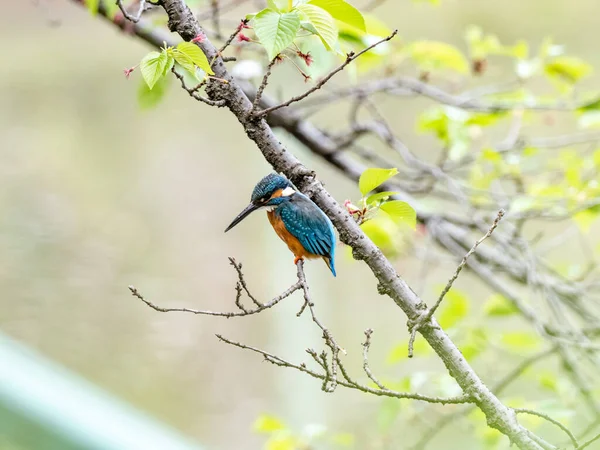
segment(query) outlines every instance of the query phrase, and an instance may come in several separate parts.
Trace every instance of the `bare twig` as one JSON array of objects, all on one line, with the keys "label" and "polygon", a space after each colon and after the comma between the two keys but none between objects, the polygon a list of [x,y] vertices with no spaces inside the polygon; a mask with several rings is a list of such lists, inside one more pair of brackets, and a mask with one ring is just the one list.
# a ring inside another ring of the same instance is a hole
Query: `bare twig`
[{"label": "bare twig", "polygon": [[377,46],[394,38],[397,33],[396,29],[391,35],[378,41],[366,48],[356,54],[352,52],[348,54],[345,61],[339,66],[328,74],[311,88],[304,93],[300,95],[293,97],[287,101],[280,104],[254,113],[255,116],[259,117],[263,117],[278,109],[286,107],[295,102],[301,101],[319,89],[324,85],[336,74],[341,71],[353,61],[365,53]]},{"label": "bare twig", "polygon": [[174,75],[180,80],[181,86],[189,95],[195,99],[204,103],[210,106],[222,107],[226,105],[226,100],[211,100],[202,96],[197,92],[206,82],[206,80],[203,81],[196,86],[192,88],[187,87],[184,77],[175,70],[175,66],[171,70]]},{"label": "bare twig", "polygon": [[575,449],[579,449],[580,448],[577,440],[571,431],[565,426],[559,422],[547,415],[543,413],[538,412],[534,410],[523,408],[514,408],[515,413],[520,414],[518,413],[533,415],[542,418],[558,427],[566,433],[571,441]]},{"label": "bare twig", "polygon": [[[439,404],[456,404],[471,403],[475,400],[469,396],[447,397],[449,398],[434,397],[417,394],[399,392],[388,389],[376,389],[354,382],[350,382],[343,380],[338,380],[337,384],[341,386],[357,390],[379,396],[390,397],[401,399],[410,399]],[[292,363],[265,351],[242,343],[233,341],[217,334],[217,338],[226,343],[242,349],[249,350],[264,356],[263,357],[269,362],[281,367],[286,367],[295,369],[307,374],[312,377],[323,381],[327,379],[328,375],[317,372],[308,368],[305,363],[297,364]],[[322,362],[318,362],[319,366],[323,367]],[[319,358],[313,350],[314,355]]]},{"label": "bare twig", "polygon": [[263,92],[266,87],[268,83],[268,80],[271,74],[273,66],[274,66],[279,58],[275,57],[269,63],[267,67],[261,83],[258,88],[256,94],[250,114],[254,113],[260,104]]},{"label": "bare twig", "polygon": [[146,0],[138,0],[138,10],[135,15],[130,14],[126,7],[123,4],[123,0],[116,0],[116,3],[125,18],[132,22],[137,23],[141,18],[143,12],[146,5]]},{"label": "bare twig", "polygon": [[[302,282],[299,280],[282,293],[266,303],[261,303],[252,295],[247,287],[242,270],[242,265],[236,262],[234,258],[229,258],[231,264],[236,270],[238,277],[238,281],[236,284],[236,298],[234,303],[240,311],[238,312],[218,312],[185,308],[166,308],[158,306],[145,298],[135,287],[130,285],[129,289],[134,296],[156,311],[163,312],[185,312],[194,314],[215,316],[231,318],[232,317],[241,317],[259,313],[274,306],[284,299],[288,297],[298,290],[302,288]],[[254,304],[255,308],[249,309],[243,306],[241,299],[242,291],[244,291]]]},{"label": "bare twig", "polygon": [[218,53],[221,54],[233,41],[243,28],[248,22],[248,20],[247,19],[243,19],[232,34],[229,37],[225,43],[219,48]]},{"label": "bare twig", "polygon": [[374,330],[368,329],[364,331],[365,337],[365,341],[363,344],[363,369],[369,378],[376,384],[379,389],[386,389],[386,387],[375,377],[370,368],[368,360],[368,352],[370,347],[371,341],[371,336]]},{"label": "bare twig", "polygon": [[321,330],[323,334],[323,339],[332,352],[330,382],[324,386],[324,391],[329,392],[333,392],[338,384],[337,376],[339,361],[339,354],[340,350],[344,351],[337,343],[332,334],[321,322],[317,317],[315,312],[314,305],[310,297],[309,287],[303,269],[303,261],[301,258],[297,263],[297,271],[298,281],[301,285],[303,290],[305,305],[298,315],[302,312],[305,307],[308,307],[313,321]]},{"label": "bare twig", "polygon": [[589,440],[585,442],[578,447],[577,446],[577,450],[583,450],[588,447],[593,443],[600,439],[600,433]]},{"label": "bare twig", "polygon": [[430,321],[433,315],[442,302],[445,296],[449,291],[462,270],[467,263],[468,258],[474,253],[479,245],[492,234],[505,214],[505,210],[499,210],[495,219],[491,226],[485,235],[476,242],[463,258],[452,276],[441,293],[435,304],[430,308],[418,319],[410,325],[410,335],[408,347],[408,356],[413,358],[413,347],[417,332],[420,328]]}]

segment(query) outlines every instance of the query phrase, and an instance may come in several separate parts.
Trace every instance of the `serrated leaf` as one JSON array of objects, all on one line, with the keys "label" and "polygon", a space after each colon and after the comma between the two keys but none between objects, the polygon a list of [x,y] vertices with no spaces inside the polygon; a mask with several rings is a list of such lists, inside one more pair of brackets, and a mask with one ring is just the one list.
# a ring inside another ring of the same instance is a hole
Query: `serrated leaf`
[{"label": "serrated leaf", "polygon": [[467,316],[469,311],[469,301],[465,293],[454,289],[451,289],[445,296],[440,307],[440,311],[437,316],[438,321],[443,328],[450,328]]},{"label": "serrated leaf", "polygon": [[[193,43],[189,42],[182,42],[176,46],[176,50],[181,53],[186,55],[194,64],[208,74],[213,75],[214,73],[206,56],[202,50],[198,46]],[[174,52],[174,58],[177,52]]]},{"label": "serrated leaf", "polygon": [[366,31],[365,19],[358,9],[343,0],[312,0],[307,4],[311,4],[323,9],[329,13],[335,19],[357,28],[362,31]]},{"label": "serrated leaf", "polygon": [[267,51],[270,60],[272,59],[292,43],[300,27],[300,18],[297,12],[283,13],[283,14],[267,9],[265,9],[257,14],[254,21],[254,30],[258,38]]},{"label": "serrated leaf", "polygon": [[379,208],[386,213],[398,224],[405,224],[409,226],[413,229],[417,228],[416,227],[416,223],[417,219],[416,212],[409,204],[403,201],[397,200],[394,200],[383,203]]},{"label": "serrated leaf", "polygon": [[196,67],[194,63],[190,57],[186,54],[176,49],[172,53],[176,62],[184,69],[193,76],[196,77]]},{"label": "serrated leaf", "polygon": [[382,184],[392,177],[399,173],[396,168],[387,169],[381,168],[367,168],[361,175],[359,181],[359,190],[363,196],[375,189]]},{"label": "serrated leaf", "polygon": [[296,7],[300,12],[304,14],[316,30],[318,35],[326,48],[330,50],[333,48],[338,38],[338,31],[333,18],[330,13],[323,9],[312,4],[301,4]]},{"label": "serrated leaf", "polygon": [[506,333],[501,337],[501,343],[507,348],[516,352],[521,353],[525,350],[534,350],[539,348],[541,343],[539,336],[528,332],[515,331]]},{"label": "serrated leaf", "polygon": [[394,195],[398,194],[398,192],[392,191],[386,191],[377,193],[371,195],[366,198],[366,203],[369,205],[373,204],[381,200],[385,200],[393,196]]},{"label": "serrated leaf", "polygon": [[483,308],[486,315],[491,316],[506,316],[518,313],[518,309],[507,299],[503,296],[499,294],[492,294],[485,303]]},{"label": "serrated leaf", "polygon": [[254,431],[267,434],[277,431],[286,429],[286,426],[276,417],[271,415],[265,414],[261,414],[256,420],[253,426]]},{"label": "serrated leaf", "polygon": [[164,76],[168,61],[168,57],[165,51],[159,52],[154,51],[147,54],[142,60],[140,64],[140,70],[145,81],[151,90],[159,79]]},{"label": "serrated leaf", "polygon": [[141,81],[137,95],[138,105],[144,110],[150,109],[156,106],[164,99],[168,87],[169,77],[161,77],[156,83],[152,89],[149,88],[145,81]]}]

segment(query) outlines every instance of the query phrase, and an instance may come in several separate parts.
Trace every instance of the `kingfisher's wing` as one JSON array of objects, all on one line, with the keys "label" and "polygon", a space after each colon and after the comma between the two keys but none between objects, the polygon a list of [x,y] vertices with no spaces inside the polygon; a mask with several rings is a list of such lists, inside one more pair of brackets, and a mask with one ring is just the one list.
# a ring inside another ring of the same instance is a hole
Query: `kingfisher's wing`
[{"label": "kingfisher's wing", "polygon": [[310,253],[332,259],[334,255],[335,245],[335,236],[332,223],[329,219],[319,207],[307,197],[300,193],[295,193],[292,198],[278,209],[281,218],[286,228],[293,236],[297,238],[304,248]]}]

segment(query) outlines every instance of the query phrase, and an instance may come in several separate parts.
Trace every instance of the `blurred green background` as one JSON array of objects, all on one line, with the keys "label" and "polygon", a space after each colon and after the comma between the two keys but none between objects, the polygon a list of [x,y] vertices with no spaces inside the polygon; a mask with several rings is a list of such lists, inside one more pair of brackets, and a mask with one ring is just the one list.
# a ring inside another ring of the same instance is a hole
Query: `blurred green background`
[{"label": "blurred green background", "polygon": [[[126,81],[122,71],[138,62],[148,48],[67,0],[4,2],[0,16],[0,36],[6,45],[4,61],[0,69],[0,330],[212,449],[261,449],[263,438],[252,432],[252,424],[260,413],[274,414],[299,431],[310,424],[323,424],[335,432],[356,432],[358,448],[382,448],[380,443],[363,439],[376,429],[381,399],[339,389],[332,395],[321,392],[319,383],[301,374],[273,367],[254,355],[217,342],[215,332],[297,361],[306,360],[304,349],[321,345],[319,334],[307,316],[295,318],[302,299],[294,296],[272,311],[256,316],[231,320],[154,312],[131,296],[126,286],[133,283],[148,299],[160,305],[232,311],[236,277],[226,258],[230,255],[243,262],[249,286],[260,299],[272,298],[293,283],[295,274],[292,257],[259,213],[226,235],[222,231],[247,202],[254,183],[271,169],[226,109],[214,109],[193,101],[172,83],[170,95],[157,109],[142,112],[136,102],[139,74]],[[600,68],[598,18],[599,6],[596,0],[505,0],[442,0],[440,7],[403,0],[389,0],[375,14],[407,40],[423,38],[447,41],[464,49],[463,31],[472,22],[509,43],[522,38],[536,46],[548,34],[574,54]],[[339,250],[337,279],[332,278],[322,263],[309,263],[307,271],[319,313],[348,352],[349,366],[359,374],[362,331],[375,328],[371,361],[375,372],[392,379],[417,370],[443,370],[440,362],[416,360],[392,367],[384,364],[390,348],[406,338],[405,316],[386,298],[377,295],[371,272]],[[318,174],[338,201],[359,196],[357,187],[283,135],[291,150]],[[426,150],[429,140],[414,134],[414,120],[419,103],[408,101],[397,105],[396,129],[410,147]],[[454,269],[451,258],[430,269],[428,286],[420,291],[429,302]],[[468,448],[469,435],[457,427],[436,442],[444,449]],[[417,286],[421,271],[419,260],[406,256],[396,261],[398,271]],[[416,441],[423,419],[397,425],[409,444]],[[456,285],[484,295],[486,291],[467,273]],[[481,366],[481,374],[488,383],[497,378],[497,368]],[[4,448],[33,448],[16,439]],[[492,73],[500,82],[506,74]],[[253,8],[240,8],[240,17]],[[402,407],[421,408],[407,402]]]}]

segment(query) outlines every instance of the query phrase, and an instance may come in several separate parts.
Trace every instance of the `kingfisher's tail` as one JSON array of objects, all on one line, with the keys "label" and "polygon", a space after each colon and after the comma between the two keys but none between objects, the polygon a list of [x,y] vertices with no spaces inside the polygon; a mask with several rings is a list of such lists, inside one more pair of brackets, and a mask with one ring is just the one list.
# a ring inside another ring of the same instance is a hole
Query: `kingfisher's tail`
[{"label": "kingfisher's tail", "polygon": [[328,257],[324,256],[323,259],[332,273],[335,278],[336,276],[336,272],[335,268],[334,261],[333,257]]}]

